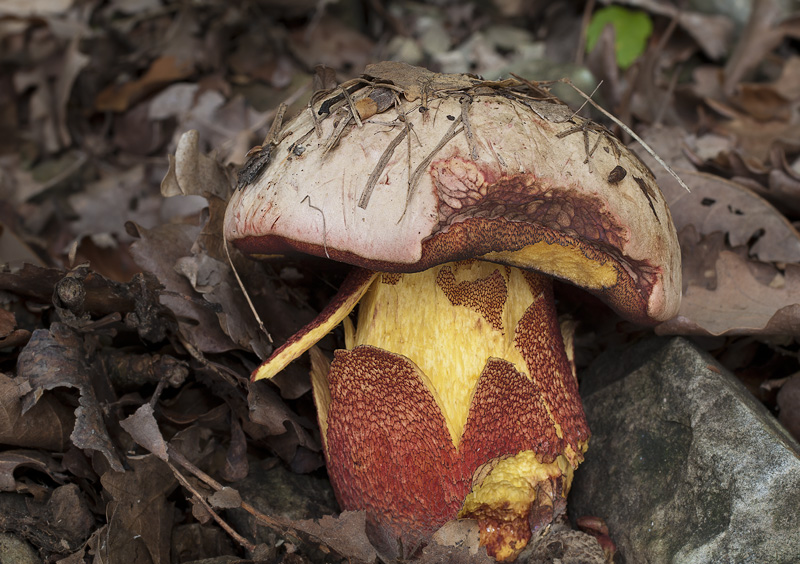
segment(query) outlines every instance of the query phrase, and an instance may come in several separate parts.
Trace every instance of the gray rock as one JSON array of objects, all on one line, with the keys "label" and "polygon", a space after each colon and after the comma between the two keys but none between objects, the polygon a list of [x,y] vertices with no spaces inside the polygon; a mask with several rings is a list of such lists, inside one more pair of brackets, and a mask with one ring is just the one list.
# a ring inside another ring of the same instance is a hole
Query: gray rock
[{"label": "gray rock", "polygon": [[686,340],[678,338],[648,340],[625,351],[608,352],[596,361],[582,380],[584,403],[593,434],[585,462],[577,472],[570,502],[570,516],[593,515],[605,518],[615,542],[628,563],[793,563],[800,562],[800,446],[729,372]]},{"label": "gray rock", "polygon": [[10,533],[2,532],[0,535],[0,562],[4,563],[27,564],[41,564],[42,561],[28,542]]}]

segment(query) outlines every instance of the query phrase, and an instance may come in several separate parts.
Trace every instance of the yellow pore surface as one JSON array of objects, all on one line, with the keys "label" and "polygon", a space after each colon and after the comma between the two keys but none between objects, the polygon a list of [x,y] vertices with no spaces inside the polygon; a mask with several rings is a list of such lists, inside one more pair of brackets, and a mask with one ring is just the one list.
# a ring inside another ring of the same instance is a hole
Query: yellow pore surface
[{"label": "yellow pore surface", "polygon": [[487,253],[483,258],[521,266],[547,273],[565,280],[569,280],[578,286],[589,289],[597,289],[610,287],[617,283],[618,276],[617,271],[611,261],[602,262],[588,259],[578,247],[570,245],[549,244],[545,242],[540,242],[525,247],[516,251],[506,251]]},{"label": "yellow pore surface", "polygon": [[[526,363],[514,345],[514,331],[524,312],[537,297],[533,295],[520,270],[492,263],[474,261],[448,264],[418,273],[378,277],[360,303],[358,324],[354,337],[347,344],[348,349],[364,344],[375,346],[407,357],[419,367],[444,415],[455,446],[459,444],[477,381],[488,359],[494,357],[507,360],[515,365],[516,369],[530,378]],[[486,308],[454,304],[436,280],[441,269],[450,269],[455,278],[456,289],[460,283],[480,281],[495,276],[494,284],[478,284],[478,297]],[[500,327],[485,312],[493,303],[501,321]],[[495,272],[499,273],[504,283],[498,288]]]},{"label": "yellow pore surface", "polygon": [[564,492],[569,491],[574,471],[573,467],[564,455],[559,455],[552,463],[541,463],[534,451],[523,451],[514,456],[499,461],[486,478],[467,495],[459,516],[476,514],[485,506],[504,510],[504,515],[497,514],[498,518],[515,519],[527,512],[536,498],[536,490],[538,485],[548,479],[562,477]]}]

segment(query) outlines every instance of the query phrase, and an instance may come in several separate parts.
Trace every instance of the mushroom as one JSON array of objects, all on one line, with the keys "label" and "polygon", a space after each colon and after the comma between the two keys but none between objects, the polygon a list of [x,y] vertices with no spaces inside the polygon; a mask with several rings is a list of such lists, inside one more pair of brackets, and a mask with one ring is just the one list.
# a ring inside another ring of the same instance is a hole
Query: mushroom
[{"label": "mushroom", "polygon": [[[590,437],[572,364],[558,323],[551,278],[572,282],[602,299],[624,318],[644,325],[666,320],[677,312],[680,296],[680,252],[669,211],[649,169],[607,130],[578,116],[531,83],[516,78],[492,83],[470,75],[444,75],[399,63],[369,65],[364,76],[313,97],[311,103],[248,162],[226,212],[224,234],[237,248],[254,257],[306,253],[354,265],[333,301],[254,372],[253,379],[271,378],[344,320],[345,349],[335,351],[332,363],[312,349],[312,381],[329,475],[343,510],[365,510],[375,537],[413,550],[449,519],[466,516],[478,520],[482,545],[498,560],[514,560],[536,529],[563,514],[574,470],[582,460]],[[356,327],[347,316],[359,304]]]}]

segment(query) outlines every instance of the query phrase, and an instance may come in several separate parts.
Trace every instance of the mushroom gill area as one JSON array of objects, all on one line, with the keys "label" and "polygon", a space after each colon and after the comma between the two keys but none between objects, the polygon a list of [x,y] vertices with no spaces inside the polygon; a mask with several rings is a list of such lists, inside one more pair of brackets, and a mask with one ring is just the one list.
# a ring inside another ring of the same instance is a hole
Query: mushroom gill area
[{"label": "mushroom gill area", "polygon": [[458,516],[478,518],[482,543],[499,560],[513,559],[529,540],[531,511],[549,521],[562,511],[574,470],[583,458],[589,435],[577,387],[556,317],[550,279],[543,275],[493,263],[473,260],[445,264],[419,273],[377,275],[360,302],[356,330],[346,324],[346,350],[337,351],[329,370],[315,362],[312,377],[331,479],[343,510],[367,510],[368,519],[405,547],[423,541],[445,522]]}]

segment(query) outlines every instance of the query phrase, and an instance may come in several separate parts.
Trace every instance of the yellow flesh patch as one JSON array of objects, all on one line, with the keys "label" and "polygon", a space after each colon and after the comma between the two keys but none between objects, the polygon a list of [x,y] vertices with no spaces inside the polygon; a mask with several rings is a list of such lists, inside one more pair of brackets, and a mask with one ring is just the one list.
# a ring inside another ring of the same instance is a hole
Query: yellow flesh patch
[{"label": "yellow flesh patch", "polygon": [[[407,357],[417,365],[429,381],[429,386],[441,408],[451,434],[454,445],[458,446],[466,421],[475,386],[488,358],[495,357],[511,361],[516,369],[530,378],[526,363],[514,345],[514,329],[525,311],[535,299],[521,272],[516,269],[478,261],[469,263],[453,263],[419,273],[402,275],[402,283],[388,284],[378,278],[361,301],[356,333],[348,348],[364,344],[372,345]],[[477,308],[454,304],[437,281],[437,276],[442,268],[451,269],[457,283],[478,281],[491,277],[497,272],[501,275],[507,288],[500,311],[501,327],[499,331]]]},{"label": "yellow flesh patch", "polygon": [[539,270],[560,278],[572,281],[576,285],[590,289],[597,289],[610,287],[616,284],[618,276],[616,270],[611,262],[601,263],[587,258],[579,248],[539,242],[516,251],[510,251],[492,252],[482,256],[482,259],[501,262],[524,268]]},{"label": "yellow flesh patch", "polygon": [[362,285],[355,291],[349,294],[335,310],[329,311],[327,315],[318,317],[313,325],[307,326],[267,361],[260,365],[255,372],[253,379],[272,378],[291,362],[308,350],[338,325],[353,309],[368,289],[377,275],[375,272],[372,277],[365,279]]},{"label": "yellow flesh patch", "polygon": [[514,456],[499,461],[486,478],[467,495],[459,516],[469,515],[477,513],[485,506],[497,508],[512,519],[524,514],[529,510],[536,497],[537,485],[550,478],[563,477],[564,493],[570,489],[574,469],[565,456],[560,455],[550,464],[541,463],[533,451],[523,451]]}]

